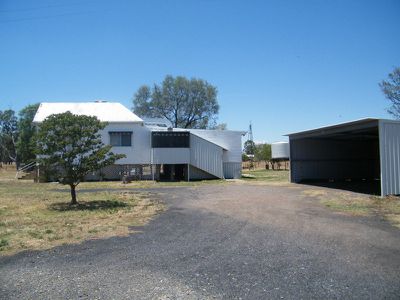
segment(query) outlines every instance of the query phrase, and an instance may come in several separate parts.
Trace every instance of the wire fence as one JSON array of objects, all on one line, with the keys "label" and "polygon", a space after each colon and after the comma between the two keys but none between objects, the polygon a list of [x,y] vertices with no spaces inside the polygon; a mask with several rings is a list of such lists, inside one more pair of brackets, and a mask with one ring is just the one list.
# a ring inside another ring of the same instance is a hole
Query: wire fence
[{"label": "wire fence", "polygon": [[289,170],[290,168],[290,163],[287,159],[282,161],[248,161],[242,162],[242,169],[253,170],[259,169],[280,170]]}]

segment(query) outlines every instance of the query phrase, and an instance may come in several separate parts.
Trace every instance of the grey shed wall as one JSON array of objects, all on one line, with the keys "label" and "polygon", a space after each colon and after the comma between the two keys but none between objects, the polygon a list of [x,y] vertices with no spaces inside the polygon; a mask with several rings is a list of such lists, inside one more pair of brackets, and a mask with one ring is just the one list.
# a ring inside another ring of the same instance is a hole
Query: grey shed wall
[{"label": "grey shed wall", "polygon": [[305,138],[290,140],[291,182],[299,182],[303,180],[315,180],[335,178],[336,179],[357,178],[361,179],[366,178],[372,179],[379,178],[379,154],[377,153],[378,145],[378,141],[365,141],[347,140],[349,141],[338,140],[316,139]]},{"label": "grey shed wall", "polygon": [[379,141],[380,155],[381,177],[381,192],[382,196],[390,194],[400,194],[400,122],[396,121],[383,120],[379,120]]}]

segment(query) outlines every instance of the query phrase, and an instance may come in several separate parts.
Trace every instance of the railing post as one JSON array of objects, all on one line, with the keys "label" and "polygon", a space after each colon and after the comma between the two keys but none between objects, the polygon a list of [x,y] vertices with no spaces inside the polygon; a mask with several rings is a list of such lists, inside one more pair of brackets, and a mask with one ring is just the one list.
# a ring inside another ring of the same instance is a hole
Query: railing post
[{"label": "railing post", "polygon": [[39,183],[40,183],[40,171],[39,167],[40,165],[38,161],[36,164],[37,169],[36,167],[37,171],[37,178],[36,182]]}]

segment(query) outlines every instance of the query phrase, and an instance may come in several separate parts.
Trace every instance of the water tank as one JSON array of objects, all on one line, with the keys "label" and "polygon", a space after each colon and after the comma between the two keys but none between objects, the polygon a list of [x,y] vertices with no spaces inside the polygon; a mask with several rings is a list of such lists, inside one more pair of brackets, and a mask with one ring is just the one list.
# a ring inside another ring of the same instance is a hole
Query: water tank
[{"label": "water tank", "polygon": [[287,142],[276,142],[271,144],[272,159],[289,159],[289,143]]}]

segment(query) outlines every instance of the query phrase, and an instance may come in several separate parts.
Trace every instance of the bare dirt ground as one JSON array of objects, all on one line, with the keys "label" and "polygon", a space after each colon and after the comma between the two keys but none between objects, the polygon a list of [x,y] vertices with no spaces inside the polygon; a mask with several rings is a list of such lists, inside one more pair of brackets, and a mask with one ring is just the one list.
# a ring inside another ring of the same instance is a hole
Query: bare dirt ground
[{"label": "bare dirt ground", "polygon": [[[400,295],[400,230],[378,216],[352,216],[332,211],[322,204],[318,196],[327,193],[332,199],[338,191],[315,187],[288,184],[280,185],[263,185],[239,182],[227,184],[187,187],[147,189],[151,194],[165,202],[167,210],[144,227],[135,229],[141,232],[129,236],[89,241],[76,245],[63,246],[40,252],[24,252],[14,256],[0,258],[0,299],[78,299],[205,299],[210,298],[241,299],[398,299]],[[357,197],[368,197],[357,193]]]}]

